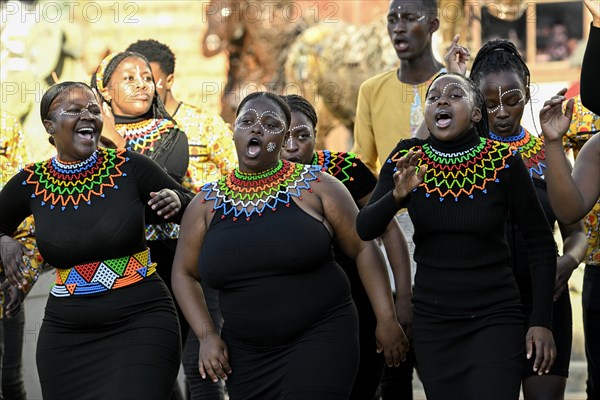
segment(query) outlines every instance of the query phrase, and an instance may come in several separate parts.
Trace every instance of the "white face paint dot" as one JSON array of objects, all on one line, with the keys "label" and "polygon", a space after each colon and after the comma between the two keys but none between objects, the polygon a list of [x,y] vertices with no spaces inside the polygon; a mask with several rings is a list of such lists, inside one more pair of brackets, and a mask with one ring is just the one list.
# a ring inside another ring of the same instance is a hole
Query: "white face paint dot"
[{"label": "white face paint dot", "polygon": [[267,145],[267,151],[269,152],[273,152],[276,148],[276,144],[273,142],[269,142]]},{"label": "white face paint dot", "polygon": [[[285,130],[285,123],[278,114],[274,112],[269,110],[265,111],[259,115],[258,111],[251,108],[244,111],[244,113],[237,117],[234,124],[237,129],[251,129],[257,125],[259,125],[266,133],[273,134],[282,134]],[[264,115],[272,118],[278,122],[280,126],[269,127],[268,121],[263,121]],[[257,120],[253,122],[248,119],[250,118],[249,113]]]}]

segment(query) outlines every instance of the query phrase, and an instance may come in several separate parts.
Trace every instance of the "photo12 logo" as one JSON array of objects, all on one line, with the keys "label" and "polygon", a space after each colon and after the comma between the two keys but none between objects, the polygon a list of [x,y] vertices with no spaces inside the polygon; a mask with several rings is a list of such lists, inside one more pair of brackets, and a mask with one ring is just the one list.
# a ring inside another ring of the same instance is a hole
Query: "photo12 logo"
[{"label": "photo12 logo", "polygon": [[1,24],[6,24],[9,20],[17,18],[21,23],[34,22],[44,22],[51,23],[83,21],[89,23],[99,23],[103,18],[114,23],[125,23],[134,24],[139,22],[137,15],[140,9],[138,2],[121,1],[109,2],[49,1],[29,3],[17,1],[7,1],[2,4]]}]

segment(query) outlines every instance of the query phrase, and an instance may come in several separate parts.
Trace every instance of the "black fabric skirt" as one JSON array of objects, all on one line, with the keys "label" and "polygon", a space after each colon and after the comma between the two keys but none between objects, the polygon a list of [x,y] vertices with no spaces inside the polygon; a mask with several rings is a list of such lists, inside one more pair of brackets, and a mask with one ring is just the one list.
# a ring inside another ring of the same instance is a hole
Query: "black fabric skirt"
[{"label": "black fabric skirt", "polygon": [[416,358],[419,372],[428,400],[518,400],[525,355],[525,339],[519,294],[510,266],[493,266],[475,269],[443,269],[429,268],[419,265],[415,279],[413,331]]},{"label": "black fabric skirt", "polygon": [[358,320],[355,305],[351,302],[336,308],[303,334],[286,344],[258,347],[237,340],[227,328],[227,320],[224,325],[222,337],[228,346],[232,371],[226,383],[230,400],[347,400],[352,388],[359,361],[358,334]]},{"label": "black fabric skirt", "polygon": [[60,298],[49,296],[38,340],[36,360],[44,400],[92,400],[109,399],[114,400],[169,399],[178,374],[181,354],[179,325],[171,296],[161,279],[155,274],[140,282],[126,287],[91,296],[77,296]]}]

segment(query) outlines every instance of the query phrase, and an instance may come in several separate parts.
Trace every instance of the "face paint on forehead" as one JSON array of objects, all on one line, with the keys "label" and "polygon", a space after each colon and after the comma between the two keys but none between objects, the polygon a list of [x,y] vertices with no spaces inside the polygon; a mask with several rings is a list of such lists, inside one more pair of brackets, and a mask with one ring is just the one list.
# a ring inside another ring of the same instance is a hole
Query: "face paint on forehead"
[{"label": "face paint on forehead", "polygon": [[[258,112],[256,109],[249,108],[244,111],[244,113],[237,117],[234,124],[239,129],[250,129],[258,124],[264,131],[270,134],[282,134],[285,130],[285,121],[276,113],[272,111],[267,110],[260,114]],[[282,124],[281,128],[279,128],[272,130],[264,126],[262,119],[265,115],[269,116],[275,119]],[[253,113],[256,117],[257,121],[250,125],[243,124],[242,120],[248,112]]]},{"label": "face paint on forehead", "polygon": [[[398,5],[397,8],[397,18],[401,20],[402,18],[402,5]],[[425,15],[423,15],[418,18],[416,18],[416,21],[419,22],[423,21],[425,19]],[[405,13],[409,13],[410,11],[411,10],[406,10]]]},{"label": "face paint on forehead", "polygon": [[[439,98],[446,95],[446,92],[450,90],[454,87],[460,88],[464,92],[464,96],[462,96],[462,98],[466,98],[469,102],[471,101],[471,97],[469,93],[469,89],[464,85],[460,83],[456,82],[450,82],[444,86],[440,95],[439,94]],[[428,97],[425,102],[426,106],[431,106],[437,103],[438,100],[430,100],[428,95]],[[434,87],[430,89],[430,93],[433,90],[440,90],[436,88],[438,87]]]},{"label": "face paint on forehead", "polygon": [[290,133],[291,133],[297,130],[302,128],[306,128],[309,132],[310,133],[310,137],[312,137],[313,131],[311,127],[307,125],[303,124],[292,127],[292,128],[289,129]]},{"label": "face paint on forehead", "polygon": [[518,101],[518,103],[523,102],[525,98],[525,94],[522,90],[517,88],[508,90],[503,92],[501,86],[498,86],[498,91],[499,105],[493,109],[487,111],[490,115],[491,114],[504,109],[504,106],[501,98],[510,93],[519,93],[521,97]]}]

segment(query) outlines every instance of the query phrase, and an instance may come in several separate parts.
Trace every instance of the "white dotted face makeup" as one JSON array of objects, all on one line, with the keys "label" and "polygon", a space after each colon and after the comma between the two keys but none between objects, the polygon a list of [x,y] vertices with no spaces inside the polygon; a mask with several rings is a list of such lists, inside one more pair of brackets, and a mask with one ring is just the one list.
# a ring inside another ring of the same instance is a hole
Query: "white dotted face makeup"
[{"label": "white dotted face makeup", "polygon": [[61,109],[59,115],[78,116],[82,115],[86,110],[93,115],[101,115],[101,110],[98,104],[94,102],[89,102],[85,107],[81,108],[77,108],[76,106],[68,107],[65,109]]},{"label": "white dotted face makeup", "polygon": [[269,152],[273,152],[276,148],[276,144],[273,142],[269,142],[267,145],[267,151]]},{"label": "white dotted face makeup", "polygon": [[258,125],[265,133],[272,134],[282,134],[285,130],[285,123],[277,113],[268,110],[260,114],[254,109],[246,109],[235,121],[234,125],[236,129],[245,129],[243,130],[251,129]]},{"label": "white dotted face makeup", "polygon": [[517,93],[519,96],[518,100],[512,101],[507,102],[506,106],[512,107],[517,105],[525,100],[525,96],[524,92],[520,89],[511,89],[503,92],[501,86],[498,86],[498,93],[499,105],[492,109],[488,109],[488,113],[491,114],[504,109],[505,104],[503,104],[502,98],[507,95],[513,93]]},{"label": "white dotted face makeup", "polygon": [[314,137],[313,129],[309,125],[301,124],[302,125],[297,125],[289,129],[290,135],[286,141],[284,145],[286,149],[291,149],[293,146],[293,141],[295,140],[299,142],[299,143],[303,143],[307,141],[312,140]]},{"label": "white dotted face makeup", "polygon": [[444,86],[440,95],[437,88],[432,88],[429,92],[425,102],[426,106],[432,106],[438,103],[443,96],[450,102],[454,103],[465,99],[470,102],[469,92],[468,88],[462,84],[457,82],[450,82]]}]

